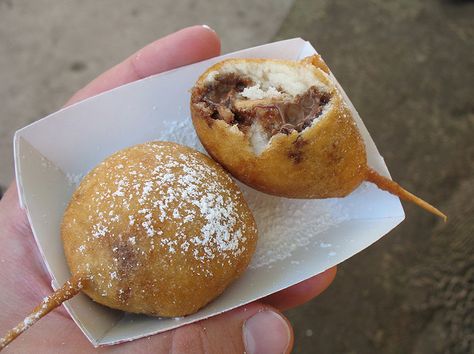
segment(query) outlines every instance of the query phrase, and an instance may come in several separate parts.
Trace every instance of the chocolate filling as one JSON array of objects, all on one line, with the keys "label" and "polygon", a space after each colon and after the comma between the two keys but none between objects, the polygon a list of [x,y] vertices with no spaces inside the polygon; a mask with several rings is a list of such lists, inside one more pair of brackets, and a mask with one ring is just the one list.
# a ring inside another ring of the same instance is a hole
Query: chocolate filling
[{"label": "chocolate filling", "polygon": [[[330,99],[330,94],[319,91],[315,86],[310,87],[306,92],[291,99],[278,97],[268,98],[260,100],[250,100],[242,95],[243,89],[256,85],[251,79],[234,73],[217,75],[214,82],[204,88],[199,96],[199,101],[204,102],[211,112],[210,117],[214,119],[221,119],[230,124],[236,124],[241,131],[247,132],[253,122],[257,120],[265,132],[270,137],[278,133],[289,134],[294,130],[300,132],[312,124],[315,118],[321,115],[323,109]],[[281,93],[285,89],[277,88]]]}]

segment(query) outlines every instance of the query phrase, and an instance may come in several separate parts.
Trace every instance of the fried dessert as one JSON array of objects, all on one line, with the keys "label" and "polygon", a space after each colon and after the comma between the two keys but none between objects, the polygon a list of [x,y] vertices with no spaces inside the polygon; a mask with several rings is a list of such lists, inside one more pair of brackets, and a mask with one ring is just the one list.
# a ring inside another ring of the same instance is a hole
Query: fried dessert
[{"label": "fried dessert", "polygon": [[374,183],[380,188],[419,205],[429,211],[444,218],[445,214],[402,188],[396,183],[380,175],[368,166],[364,142],[356,125],[353,111],[348,107],[327,66],[319,55],[314,55],[299,61],[260,59],[228,59],[214,65],[201,75],[192,90],[190,107],[194,126],[200,140],[207,152],[236,178],[253,188],[272,195],[293,198],[330,198],[347,196],[365,180]]},{"label": "fried dessert", "polygon": [[73,195],[64,215],[61,232],[67,261],[73,277],[63,288],[43,301],[30,316],[0,342],[0,349],[16,336],[37,320],[69,298],[81,291],[100,304],[122,311],[167,317],[185,316],[196,312],[218,296],[245,271],[256,248],[257,230],[253,216],[239,188],[220,165],[200,152],[174,143],[164,142],[152,142],[127,148],[112,155],[91,171],[83,180]]}]

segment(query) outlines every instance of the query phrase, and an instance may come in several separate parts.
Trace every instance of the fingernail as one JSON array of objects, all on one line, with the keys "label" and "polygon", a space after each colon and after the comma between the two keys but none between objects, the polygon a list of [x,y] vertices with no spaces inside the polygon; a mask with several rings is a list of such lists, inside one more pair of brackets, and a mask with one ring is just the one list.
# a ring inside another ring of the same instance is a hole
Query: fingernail
[{"label": "fingernail", "polygon": [[216,31],[208,25],[204,24],[200,26],[202,26],[202,27],[211,31],[215,33],[216,33]]},{"label": "fingernail", "polygon": [[247,354],[268,354],[287,353],[291,342],[291,330],[288,324],[281,315],[271,310],[265,310],[255,314],[246,321],[243,326],[243,338],[245,349]]}]

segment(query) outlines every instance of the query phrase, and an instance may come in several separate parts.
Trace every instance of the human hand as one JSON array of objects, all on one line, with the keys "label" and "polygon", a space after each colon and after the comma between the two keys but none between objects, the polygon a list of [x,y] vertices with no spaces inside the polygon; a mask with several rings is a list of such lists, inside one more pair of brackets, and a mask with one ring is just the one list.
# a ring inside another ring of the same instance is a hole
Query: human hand
[{"label": "human hand", "polygon": [[[337,268],[333,268],[294,286],[242,307],[214,317],[170,331],[124,344],[96,349],[96,353],[120,353],[124,352],[143,353],[201,353],[285,353],[291,350],[293,343],[293,333],[290,322],[279,312],[305,303],[325,290],[334,278]],[[0,290],[0,336],[20,321],[46,296],[51,294],[50,279],[44,270],[25,212],[20,209],[16,186],[14,182],[0,201]],[[182,30],[152,43],[100,76],[78,92],[68,101],[68,105],[110,89],[157,73],[219,55],[220,43],[218,36],[211,29],[201,26],[194,26]],[[53,352],[70,353],[91,352],[93,348],[62,307],[51,313],[13,342],[5,351],[15,353],[49,353]]]}]

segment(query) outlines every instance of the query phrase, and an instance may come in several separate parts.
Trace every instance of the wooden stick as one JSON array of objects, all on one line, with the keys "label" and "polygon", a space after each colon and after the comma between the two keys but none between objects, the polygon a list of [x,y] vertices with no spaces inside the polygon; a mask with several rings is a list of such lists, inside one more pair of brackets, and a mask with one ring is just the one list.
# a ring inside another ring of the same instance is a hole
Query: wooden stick
[{"label": "wooden stick", "polygon": [[33,310],[31,314],[27,317],[15,327],[8,332],[4,337],[0,339],[0,351],[26,330],[51,311],[58,307],[64,302],[70,299],[79,293],[83,287],[84,278],[79,277],[73,277],[65,283],[62,287],[46,298]]},{"label": "wooden stick", "polygon": [[379,188],[399,197],[404,200],[412,202],[431,213],[443,218],[444,222],[448,221],[447,220],[447,216],[439,210],[425,201],[404,189],[397,183],[383,176],[382,176],[372,169],[368,168],[366,180],[377,185]]}]

